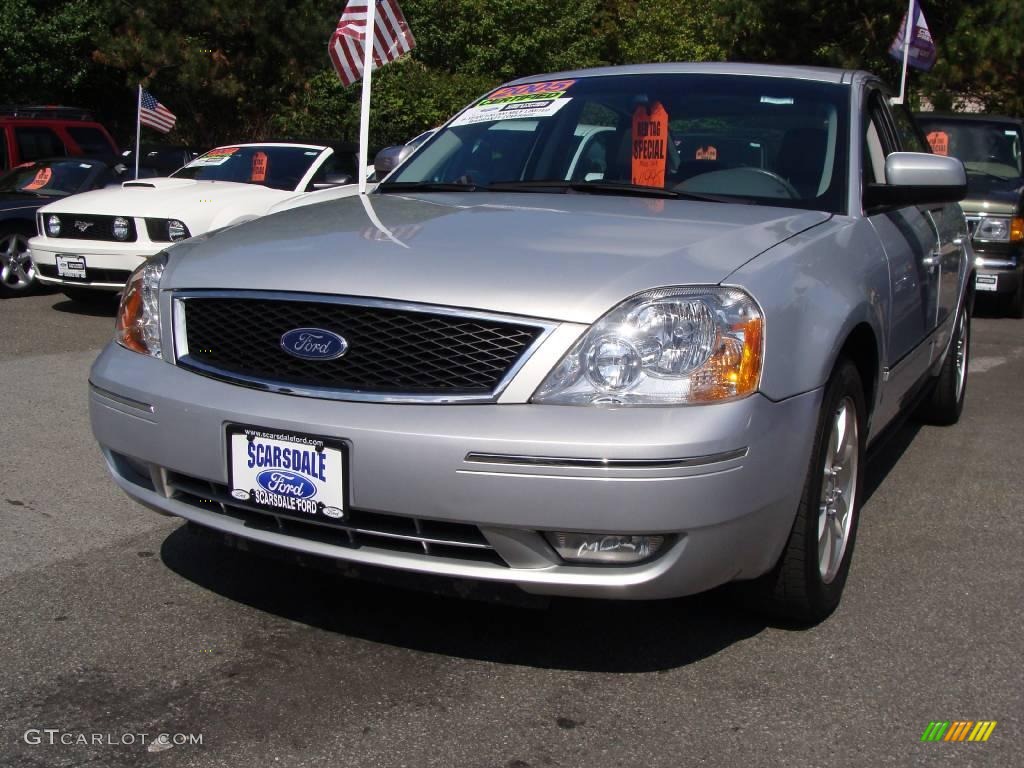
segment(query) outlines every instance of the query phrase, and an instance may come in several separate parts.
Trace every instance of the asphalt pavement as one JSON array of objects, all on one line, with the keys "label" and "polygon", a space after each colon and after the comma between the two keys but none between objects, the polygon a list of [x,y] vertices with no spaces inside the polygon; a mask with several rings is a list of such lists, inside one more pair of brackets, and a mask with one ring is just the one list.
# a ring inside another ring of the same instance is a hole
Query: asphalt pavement
[{"label": "asphalt pavement", "polygon": [[[908,424],[876,455],[868,469],[869,492],[845,597],[835,616],[811,630],[770,624],[740,607],[730,589],[691,598],[647,604],[556,600],[545,608],[527,608],[436,596],[358,581],[230,550],[128,500],[109,479],[88,429],[86,382],[89,364],[112,333],[113,310],[89,310],[56,294],[0,300],[0,449],[0,765],[22,768],[76,766],[265,766],[533,768],[544,766],[1018,766],[1024,764],[1024,517],[1018,461],[1024,429],[1024,320],[975,317],[967,404],[960,424],[949,429]],[[933,721],[997,721],[987,743],[921,742],[922,731]]]}]

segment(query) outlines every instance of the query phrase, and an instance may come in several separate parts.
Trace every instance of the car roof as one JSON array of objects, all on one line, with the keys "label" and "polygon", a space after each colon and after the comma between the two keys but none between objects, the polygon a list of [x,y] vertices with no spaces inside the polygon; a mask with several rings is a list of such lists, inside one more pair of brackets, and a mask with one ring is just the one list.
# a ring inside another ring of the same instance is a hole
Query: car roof
[{"label": "car roof", "polygon": [[714,62],[705,63],[671,62],[652,64],[638,64],[579,69],[529,76],[510,81],[509,85],[530,83],[553,79],[564,79],[623,75],[690,74],[752,76],[775,78],[799,79],[840,84],[851,84],[856,80],[874,78],[865,71],[819,67],[771,65],[750,63]]}]

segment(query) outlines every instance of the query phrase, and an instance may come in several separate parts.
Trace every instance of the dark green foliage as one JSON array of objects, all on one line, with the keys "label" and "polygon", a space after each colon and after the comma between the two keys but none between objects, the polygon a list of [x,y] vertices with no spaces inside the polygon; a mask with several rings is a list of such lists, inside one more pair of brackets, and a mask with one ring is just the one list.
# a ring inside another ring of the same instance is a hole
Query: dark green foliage
[{"label": "dark green foliage", "polygon": [[[180,117],[170,139],[201,145],[288,135],[356,138],[360,87],[342,88],[329,65],[325,47],[345,0],[211,0],[187,4],[162,0],[0,0],[0,102],[68,103],[93,108],[125,145],[133,141],[135,85],[140,81]],[[412,56],[376,72],[371,141],[374,147],[405,139],[440,122],[491,86],[522,75],[610,63],[683,60],[740,60],[866,68],[898,85],[899,65],[885,54],[907,5],[903,0],[847,0],[842,3],[793,0],[576,0],[572,3],[529,0],[401,0],[418,44]],[[1021,71],[1024,54],[1024,3],[1019,0],[924,0],[924,10],[939,47],[939,61],[932,73],[911,73],[910,87],[914,100],[926,96],[941,108],[967,97],[988,110],[1020,114],[1024,111]]]}]

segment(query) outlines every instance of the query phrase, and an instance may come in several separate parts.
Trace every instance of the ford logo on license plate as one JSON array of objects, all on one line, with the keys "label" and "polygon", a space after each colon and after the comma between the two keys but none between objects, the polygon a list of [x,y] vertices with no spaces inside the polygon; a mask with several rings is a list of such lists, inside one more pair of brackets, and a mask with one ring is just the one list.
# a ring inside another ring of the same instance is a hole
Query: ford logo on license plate
[{"label": "ford logo on license plate", "polygon": [[293,356],[304,359],[313,360],[332,360],[342,357],[347,351],[349,345],[345,338],[331,331],[317,328],[298,328],[286,332],[280,338],[280,344],[283,350]]}]

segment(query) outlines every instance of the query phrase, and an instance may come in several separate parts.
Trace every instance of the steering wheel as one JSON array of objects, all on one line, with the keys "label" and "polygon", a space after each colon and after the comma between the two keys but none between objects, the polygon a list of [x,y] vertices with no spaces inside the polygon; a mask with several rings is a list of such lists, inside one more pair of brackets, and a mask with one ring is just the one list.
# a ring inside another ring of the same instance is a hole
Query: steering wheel
[{"label": "steering wheel", "polygon": [[750,195],[756,197],[769,197],[799,199],[801,195],[790,182],[776,173],[767,169],[748,166],[713,171],[695,176],[676,185],[675,189],[697,193]]}]

